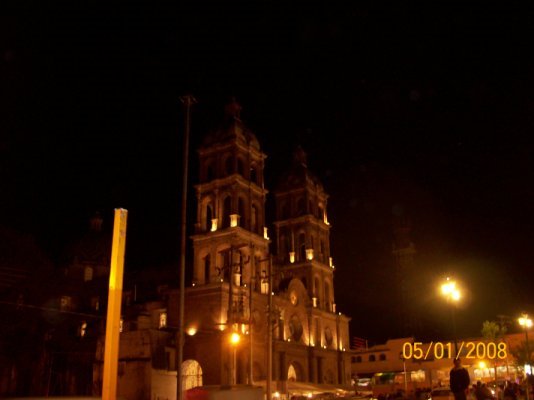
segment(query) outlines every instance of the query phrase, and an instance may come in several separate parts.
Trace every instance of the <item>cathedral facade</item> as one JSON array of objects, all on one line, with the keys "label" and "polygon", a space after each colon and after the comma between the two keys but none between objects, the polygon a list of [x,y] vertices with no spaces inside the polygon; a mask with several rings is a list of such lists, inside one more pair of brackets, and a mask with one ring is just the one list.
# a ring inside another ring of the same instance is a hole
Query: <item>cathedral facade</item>
[{"label": "cathedral facade", "polygon": [[[275,219],[268,230],[266,218],[266,197],[268,192],[264,185],[265,156],[256,137],[240,119],[240,106],[235,102],[227,105],[224,120],[220,127],[206,136],[199,150],[199,177],[196,186],[196,209],[195,232],[191,238],[193,246],[192,282],[185,287],[185,336],[183,361],[181,369],[184,390],[198,385],[267,384],[269,340],[272,344],[272,389],[285,394],[294,382],[349,387],[351,378],[349,347],[349,318],[336,310],[333,281],[335,269],[330,253],[330,225],[327,218],[327,196],[321,183],[308,169],[305,152],[299,148],[295,151],[294,160],[274,190]],[[175,341],[178,318],[179,290],[170,288],[163,288],[157,301],[136,305],[137,311],[133,312],[126,307],[119,356],[119,394],[131,398],[174,398],[176,383]],[[102,343],[98,350],[94,381],[101,381]]]}]

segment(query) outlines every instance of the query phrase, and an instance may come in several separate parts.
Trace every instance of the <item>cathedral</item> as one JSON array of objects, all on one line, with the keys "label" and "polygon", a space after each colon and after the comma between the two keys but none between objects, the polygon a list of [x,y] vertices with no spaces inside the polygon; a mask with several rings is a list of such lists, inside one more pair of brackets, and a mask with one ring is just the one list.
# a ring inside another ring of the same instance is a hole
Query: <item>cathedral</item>
[{"label": "cathedral", "polygon": [[[193,246],[192,281],[185,286],[185,335],[183,364],[181,369],[184,389],[200,385],[256,384],[265,386],[268,369],[269,340],[272,340],[272,390],[284,393],[300,383],[307,383],[318,388],[332,386],[349,387],[351,378],[349,347],[349,317],[336,311],[334,284],[335,267],[330,252],[330,224],[327,217],[328,196],[319,180],[308,170],[306,154],[298,147],[292,161],[273,192],[275,204],[274,222],[266,221],[266,198],[268,191],[264,185],[264,171],[267,155],[263,153],[258,139],[240,119],[240,106],[234,101],[226,106],[224,120],[220,126],[205,137],[199,150],[199,176],[195,187],[196,201],[195,233],[191,237]],[[162,287],[160,299],[142,307],[129,317],[126,306],[119,358],[119,395],[141,393],[134,386],[144,384],[147,398],[171,398],[172,391],[163,388],[173,380],[171,371],[175,370],[175,330],[178,324],[178,289]],[[95,366],[95,382],[101,378],[102,345]],[[139,346],[145,346],[146,350],[140,353]]]}]

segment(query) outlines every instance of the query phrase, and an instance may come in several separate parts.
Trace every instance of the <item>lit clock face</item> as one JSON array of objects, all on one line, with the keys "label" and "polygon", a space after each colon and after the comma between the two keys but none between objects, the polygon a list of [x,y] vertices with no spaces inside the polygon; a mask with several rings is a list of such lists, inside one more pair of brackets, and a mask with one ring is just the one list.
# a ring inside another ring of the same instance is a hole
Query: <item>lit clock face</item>
[{"label": "lit clock face", "polygon": [[298,297],[295,291],[292,291],[290,294],[290,300],[293,305],[297,305],[298,301]]}]

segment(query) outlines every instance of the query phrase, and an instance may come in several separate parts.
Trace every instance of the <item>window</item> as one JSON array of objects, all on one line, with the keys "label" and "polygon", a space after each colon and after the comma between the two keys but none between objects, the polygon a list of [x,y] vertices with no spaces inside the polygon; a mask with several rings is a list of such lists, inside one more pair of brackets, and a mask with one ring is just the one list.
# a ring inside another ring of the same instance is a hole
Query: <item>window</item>
[{"label": "window", "polygon": [[161,312],[159,315],[159,328],[161,329],[166,327],[167,325],[167,313],[165,312]]},{"label": "window", "polygon": [[305,214],[306,213],[305,206],[305,202],[304,198],[300,198],[297,202],[297,216],[300,216]]},{"label": "window", "polygon": [[79,335],[80,337],[84,337],[86,335],[87,327],[87,323],[84,321],[83,321],[80,326]]},{"label": "window", "polygon": [[300,236],[299,237],[298,241],[299,245],[299,261],[304,262],[306,259],[306,246],[305,235],[306,234],[302,233],[298,235]]},{"label": "window", "polygon": [[233,158],[230,156],[226,159],[225,164],[225,171],[227,176],[233,174],[234,170],[233,162]]},{"label": "window", "polygon": [[206,231],[210,231],[212,227],[213,212],[213,208],[211,204],[208,204],[206,207],[206,222],[205,229]]},{"label": "window", "polygon": [[328,283],[325,283],[324,288],[324,297],[326,308],[329,311],[333,311],[331,310],[330,299],[330,288]]},{"label": "window", "polygon": [[230,223],[231,205],[231,198],[229,195],[224,199],[223,204],[223,206],[222,227],[225,228],[229,227]]},{"label": "window", "polygon": [[265,270],[262,270],[261,273],[261,293],[264,294],[268,294],[268,291],[269,287],[267,275]]},{"label": "window", "polygon": [[371,362],[375,362],[376,360],[376,359],[375,355],[370,355],[369,357],[369,361]]},{"label": "window", "polygon": [[211,181],[216,178],[215,177],[214,168],[212,162],[209,162],[206,167],[206,179],[207,181]]},{"label": "window", "polygon": [[243,198],[239,198],[238,201],[238,213],[240,217],[239,225],[245,228],[247,228],[246,216],[245,207],[245,201]]},{"label": "window", "polygon": [[93,278],[93,268],[90,266],[86,266],[84,270],[84,281],[87,282],[92,280]]},{"label": "window", "polygon": [[379,359],[381,361],[385,361],[386,359],[386,355],[384,354],[380,354]]},{"label": "window", "polygon": [[251,168],[250,171],[250,181],[257,183],[257,173],[255,168]]},{"label": "window", "polygon": [[71,302],[72,300],[70,296],[62,296],[60,300],[60,310],[62,311],[66,311],[70,310],[71,306]]},{"label": "window", "polygon": [[243,159],[239,158],[237,160],[237,171],[240,175],[244,177],[244,171],[245,171]]},{"label": "window", "polygon": [[280,217],[281,219],[285,219],[289,218],[289,213],[288,206],[286,202],[283,202],[280,207]]},{"label": "window", "polygon": [[258,229],[258,210],[256,206],[257,205],[253,205],[251,209],[251,231],[257,233]]}]

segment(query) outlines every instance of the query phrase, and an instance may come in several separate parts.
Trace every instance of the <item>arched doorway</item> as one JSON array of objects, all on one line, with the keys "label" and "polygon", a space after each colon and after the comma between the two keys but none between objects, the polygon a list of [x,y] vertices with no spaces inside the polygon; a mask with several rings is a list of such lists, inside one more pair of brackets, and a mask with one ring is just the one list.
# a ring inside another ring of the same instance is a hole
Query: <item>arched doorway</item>
[{"label": "arched doorway", "polygon": [[288,370],[288,376],[287,380],[293,382],[297,381],[297,376],[296,371],[293,365],[291,364],[290,363]]},{"label": "arched doorway", "polygon": [[287,375],[287,380],[291,382],[302,381],[304,380],[303,371],[299,363],[295,362],[293,362],[289,365]]},{"label": "arched doorway", "polygon": [[187,360],[182,363],[182,386],[184,391],[198,386],[202,386],[202,369],[199,363],[195,360]]}]

